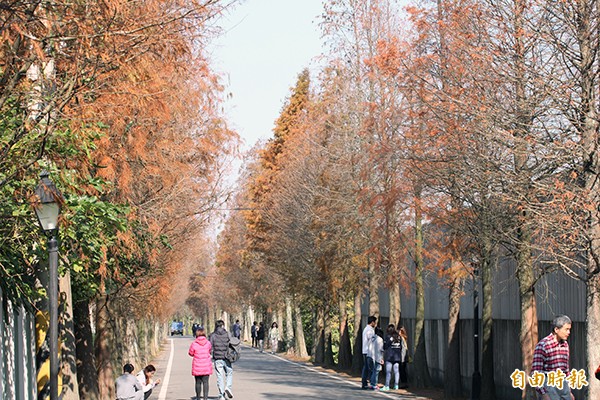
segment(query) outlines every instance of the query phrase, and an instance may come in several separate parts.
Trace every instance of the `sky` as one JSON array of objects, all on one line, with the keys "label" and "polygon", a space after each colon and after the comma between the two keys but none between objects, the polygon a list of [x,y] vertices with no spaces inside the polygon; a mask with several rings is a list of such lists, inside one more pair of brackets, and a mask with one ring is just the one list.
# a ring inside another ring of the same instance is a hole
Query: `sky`
[{"label": "sky", "polygon": [[306,67],[313,67],[317,64],[314,60],[321,52],[320,30],[318,26],[318,17],[322,12],[321,0],[245,0],[217,22],[225,31],[213,44],[212,53],[213,66],[216,71],[223,74],[226,92],[231,95],[225,106],[225,115],[232,129],[238,132],[244,142],[243,150],[249,149],[260,139],[269,139],[272,135],[272,129],[286,98],[290,95],[290,89],[295,85],[298,74]]}]

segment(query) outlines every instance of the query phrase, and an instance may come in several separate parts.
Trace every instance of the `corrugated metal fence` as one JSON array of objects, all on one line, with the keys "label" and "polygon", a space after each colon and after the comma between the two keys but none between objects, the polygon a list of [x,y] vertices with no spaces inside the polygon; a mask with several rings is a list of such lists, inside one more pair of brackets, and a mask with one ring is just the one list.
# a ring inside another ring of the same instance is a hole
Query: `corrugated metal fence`
[{"label": "corrugated metal fence", "polygon": [[[515,369],[521,369],[521,351],[519,341],[520,319],[520,309],[518,283],[515,277],[515,261],[508,257],[502,259],[493,275],[493,330],[494,372],[496,391],[499,400],[517,400],[521,398],[521,391],[512,387],[511,374]],[[571,368],[586,370],[585,309],[585,284],[558,270],[543,275],[536,283],[537,313],[539,321],[539,339],[551,333],[550,323],[556,315],[565,314],[572,318],[573,324],[569,341],[571,353]],[[428,365],[434,382],[439,386],[443,386],[444,362],[448,332],[448,290],[434,272],[428,272],[425,278],[425,333]],[[461,301],[459,330],[461,354],[460,366],[465,396],[470,393],[471,377],[474,369],[473,332],[473,282],[466,283]],[[402,320],[409,332],[409,340],[413,337],[416,305],[414,287],[410,291],[401,293]],[[389,299],[387,290],[381,289],[379,294],[380,306],[380,326],[385,329],[389,320]],[[368,295],[363,301],[363,327],[367,317],[369,300]],[[575,391],[576,399],[583,399],[583,394]],[[481,286],[479,292],[481,297]]]},{"label": "corrugated metal fence", "polygon": [[34,316],[26,311],[23,307],[16,307],[4,298],[0,288],[0,363],[0,399],[7,400],[36,400],[36,372],[34,355],[35,351],[35,325]]}]

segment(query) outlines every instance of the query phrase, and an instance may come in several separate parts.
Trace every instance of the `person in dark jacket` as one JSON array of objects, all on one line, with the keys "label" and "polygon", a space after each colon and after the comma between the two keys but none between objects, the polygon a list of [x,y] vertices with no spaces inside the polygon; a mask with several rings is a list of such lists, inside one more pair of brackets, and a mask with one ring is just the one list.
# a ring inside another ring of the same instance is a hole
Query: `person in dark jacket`
[{"label": "person in dark jacket", "polygon": [[232,335],[237,338],[240,339],[241,339],[241,326],[239,320],[236,320],[233,326],[232,327]]},{"label": "person in dark jacket", "polygon": [[393,324],[387,326],[386,339],[384,343],[384,357],[386,372],[385,386],[381,390],[386,391],[390,389],[390,384],[393,371],[394,376],[395,390],[399,389],[400,375],[400,367],[403,360],[403,341],[398,332]]},{"label": "person in dark jacket", "polygon": [[251,332],[252,346],[253,348],[257,348],[258,346],[258,340],[257,336],[258,328],[258,324],[255,320],[251,328]]},{"label": "person in dark jacket", "polygon": [[212,351],[217,380],[217,384],[219,391],[219,400],[225,399],[226,397],[233,398],[232,388],[233,378],[233,369],[230,361],[226,357],[230,341],[230,333],[225,329],[225,325],[223,320],[217,321],[215,331],[210,336],[210,340],[212,347]]},{"label": "person in dark jacket", "polygon": [[265,328],[263,322],[259,322],[259,327],[257,331],[257,337],[260,354],[264,351]]}]

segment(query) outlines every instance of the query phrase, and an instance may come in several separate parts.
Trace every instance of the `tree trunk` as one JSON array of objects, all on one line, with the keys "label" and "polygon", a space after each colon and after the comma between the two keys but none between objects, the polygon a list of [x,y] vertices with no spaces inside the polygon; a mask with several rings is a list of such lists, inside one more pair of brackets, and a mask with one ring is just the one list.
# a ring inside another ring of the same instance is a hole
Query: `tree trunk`
[{"label": "tree trunk", "polygon": [[247,309],[245,315],[244,332],[244,336],[245,340],[251,340],[251,328],[255,320],[254,311],[251,305],[247,307]]},{"label": "tree trunk", "polygon": [[320,365],[324,363],[325,357],[325,332],[324,328],[325,318],[325,312],[323,307],[317,307],[315,314],[315,325],[313,345],[312,355],[315,363]]},{"label": "tree trunk", "polygon": [[[586,218],[587,225],[583,234],[587,254],[586,265],[586,351],[588,371],[593,372],[598,366],[600,358],[600,348],[597,343],[600,332],[600,266],[600,211],[598,207],[600,203],[600,154],[598,150],[598,144],[600,140],[598,126],[598,78],[597,69],[598,25],[598,9],[595,1],[582,0],[575,3],[577,11],[576,22],[577,41],[579,45],[579,52],[575,54],[573,64],[580,69],[580,77],[579,86],[581,97],[577,121],[581,122],[577,128],[580,132],[583,153],[579,155],[583,161],[581,173],[586,196],[587,213]],[[590,378],[587,399],[600,399],[600,382],[594,378]]]},{"label": "tree trunk", "polygon": [[67,269],[65,275],[59,278],[59,288],[61,300],[60,321],[61,325],[60,329],[61,337],[61,352],[62,366],[61,370],[62,376],[62,389],[61,400],[79,400],[79,391],[77,378],[76,351],[76,345],[73,316],[73,301],[71,289],[70,271]]},{"label": "tree trunk", "polygon": [[362,299],[362,292],[358,290],[354,298],[354,332],[355,336],[353,349],[352,364],[351,373],[354,375],[360,375],[362,371],[363,366],[362,343],[362,311],[361,307]]},{"label": "tree trunk", "polygon": [[369,260],[369,316],[375,316],[379,319],[379,279],[377,271],[376,264],[373,260]]},{"label": "tree trunk", "polygon": [[205,327],[207,335],[215,330],[216,320],[215,316],[216,312],[216,307],[210,306],[209,307],[207,313],[207,324]]},{"label": "tree trunk", "polygon": [[339,326],[340,338],[338,358],[338,368],[342,370],[349,370],[352,365],[352,351],[350,337],[348,327],[348,315],[346,302],[344,297],[341,293],[338,297],[339,305]]},{"label": "tree trunk", "polygon": [[[520,342],[522,354],[522,369],[529,376],[531,372],[534,350],[538,340],[538,329],[537,310],[534,286],[534,282],[533,268],[529,243],[529,233],[522,232],[528,228],[524,227],[521,230],[519,248],[517,254],[517,277],[519,285],[521,318],[520,337]],[[522,394],[522,399],[534,399],[535,394],[533,389],[528,385]]]},{"label": "tree trunk", "polygon": [[293,322],[292,299],[288,296],[285,297],[286,319],[286,342],[287,354],[294,355],[296,351],[295,348],[295,343]]},{"label": "tree trunk", "polygon": [[401,325],[401,306],[400,289],[399,284],[395,278],[393,283],[389,290],[390,314],[389,319],[389,323],[395,325],[396,329]]},{"label": "tree trunk", "polygon": [[329,316],[329,312],[326,312],[325,316],[324,325],[324,336],[325,340],[324,357],[324,364],[326,367],[333,368],[335,365],[333,354],[332,331],[332,320]]},{"label": "tree trunk", "polygon": [[96,312],[96,356],[98,376],[98,388],[101,399],[111,399],[115,397],[114,386],[115,373],[113,369],[111,354],[112,356],[111,335],[110,336],[111,328],[110,324],[111,318],[109,310],[109,301],[107,295],[99,295],[97,299]]},{"label": "tree trunk", "polygon": [[301,310],[297,302],[297,299],[294,299],[294,312],[296,321],[295,326],[296,350],[296,355],[302,358],[308,358],[308,353],[306,347],[306,343],[304,335],[304,331],[302,319],[302,315]]},{"label": "tree trunk", "polygon": [[278,307],[277,314],[277,321],[280,333],[280,341],[283,341],[285,336],[286,336],[286,332],[284,329],[284,320],[285,322],[284,314],[285,309]]},{"label": "tree trunk", "polygon": [[91,327],[89,301],[85,300],[74,304],[75,335],[77,362],[77,373],[80,398],[88,400],[99,400],[98,376],[96,369],[96,362],[94,354],[94,340]]},{"label": "tree trunk", "polygon": [[424,271],[423,247],[422,213],[420,207],[420,190],[416,190],[415,201],[415,271],[416,308],[415,329],[414,342],[415,340],[414,359],[414,383],[416,387],[430,387],[432,384],[426,357],[426,347],[424,331],[425,297],[424,299],[423,275]]},{"label": "tree trunk", "polygon": [[[597,272],[588,276],[586,299],[586,338],[587,346],[586,351],[588,371],[592,374],[598,367],[600,356],[600,347],[596,345],[600,336],[600,276]],[[600,398],[600,383],[591,375],[588,380],[589,383],[587,399],[596,399]],[[595,266],[596,261],[589,259],[592,256],[588,256],[588,264]]]},{"label": "tree trunk", "polygon": [[[520,343],[522,354],[522,368],[529,376],[531,369],[534,349],[538,340],[537,313],[534,289],[534,278],[531,251],[531,233],[528,225],[531,217],[526,210],[526,206],[516,208],[522,210],[517,219],[517,241],[516,245],[517,269],[516,273],[519,285],[521,318]],[[516,127],[513,133],[516,139],[513,153],[515,174],[520,177],[527,178],[527,161],[529,154],[528,144],[526,139],[531,129],[532,113],[527,94],[526,59],[527,55],[526,42],[524,35],[526,22],[525,17],[526,2],[522,0],[515,0],[514,9],[514,40],[513,44],[514,58],[515,112]],[[528,384],[522,395],[522,399],[533,399],[535,391]],[[529,183],[520,187],[521,191],[517,195],[527,197],[530,190]]]},{"label": "tree trunk", "polygon": [[496,258],[491,246],[489,239],[485,239],[483,250],[481,267],[482,281],[482,350],[481,389],[481,399],[496,400],[494,374],[493,337],[492,302],[492,272],[496,262]]},{"label": "tree trunk", "polygon": [[459,322],[460,300],[463,293],[462,288],[462,277],[455,273],[451,278],[449,293],[448,339],[447,346],[446,357],[444,361],[444,399],[457,399],[462,397],[462,387],[460,369],[460,337]]}]

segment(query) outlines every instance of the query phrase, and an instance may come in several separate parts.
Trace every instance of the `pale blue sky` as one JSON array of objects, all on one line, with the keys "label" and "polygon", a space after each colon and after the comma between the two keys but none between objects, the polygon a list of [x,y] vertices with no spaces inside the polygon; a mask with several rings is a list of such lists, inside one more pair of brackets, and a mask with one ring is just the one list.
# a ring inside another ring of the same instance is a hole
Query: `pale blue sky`
[{"label": "pale blue sky", "polygon": [[322,14],[322,0],[245,0],[217,23],[224,28],[224,33],[214,44],[212,53],[213,65],[216,70],[224,75],[224,81],[227,86],[226,92],[232,95],[226,104],[226,115],[233,129],[237,131],[244,141],[244,150],[252,147],[258,139],[271,138],[273,125],[281,110],[285,98],[289,96],[291,87],[295,85],[297,76],[303,68],[316,65],[313,59],[322,53],[318,15]]}]

